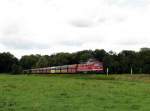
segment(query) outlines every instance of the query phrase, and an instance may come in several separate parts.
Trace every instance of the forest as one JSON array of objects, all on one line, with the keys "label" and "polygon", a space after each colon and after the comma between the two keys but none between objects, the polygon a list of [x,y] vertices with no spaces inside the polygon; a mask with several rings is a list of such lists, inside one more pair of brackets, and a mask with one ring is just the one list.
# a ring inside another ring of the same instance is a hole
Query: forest
[{"label": "forest", "polygon": [[116,53],[113,51],[106,52],[104,49],[89,50],[85,50],[72,53],[70,53],[62,52],[50,55],[41,55],[37,54],[33,55],[25,55],[23,56],[19,59],[9,52],[4,52],[0,53],[0,73],[6,73],[17,74],[21,74],[23,70],[27,69],[36,68],[47,67],[54,66],[71,64],[75,64],[83,62],[86,62],[88,59],[93,58],[94,58],[102,62],[103,62],[104,68],[104,73],[106,73],[106,69],[108,66],[109,70],[109,73],[114,74],[126,74],[130,73],[132,67],[132,69],[134,74],[150,74],[150,48],[142,48],[138,51],[128,50],[124,50],[118,53]]}]

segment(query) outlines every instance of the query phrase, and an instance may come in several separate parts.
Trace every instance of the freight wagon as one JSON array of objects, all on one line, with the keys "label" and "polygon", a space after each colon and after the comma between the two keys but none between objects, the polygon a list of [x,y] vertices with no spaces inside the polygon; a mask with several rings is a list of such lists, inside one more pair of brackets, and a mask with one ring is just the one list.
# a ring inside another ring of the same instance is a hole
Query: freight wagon
[{"label": "freight wagon", "polygon": [[69,73],[68,74],[83,73],[95,72],[96,73],[102,73],[103,71],[103,63],[94,59],[92,59],[88,60],[86,63],[76,64],[68,65],[58,66],[48,67],[42,68],[38,68],[26,70],[24,70],[24,73],[40,74],[55,74],[55,73],[59,74],[63,73],[62,74],[64,73],[65,74]]}]

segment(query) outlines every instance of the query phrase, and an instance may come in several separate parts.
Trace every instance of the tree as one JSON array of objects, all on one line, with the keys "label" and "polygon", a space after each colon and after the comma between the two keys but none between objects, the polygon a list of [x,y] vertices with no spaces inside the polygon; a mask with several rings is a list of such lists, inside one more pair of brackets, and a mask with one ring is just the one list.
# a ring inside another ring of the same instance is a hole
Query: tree
[{"label": "tree", "polygon": [[37,62],[36,65],[37,68],[46,67],[48,67],[48,61],[46,57],[45,56],[41,56]]},{"label": "tree", "polygon": [[119,73],[130,73],[131,67],[133,70],[133,72],[136,67],[136,60],[137,62],[136,57],[137,59],[136,52],[135,51],[125,50],[124,50],[118,54],[118,57],[119,59],[121,72]]},{"label": "tree", "polygon": [[101,49],[96,49],[94,52],[94,58],[98,59],[98,60],[102,61],[103,59],[106,55],[106,51],[102,49],[100,50]]},{"label": "tree", "polygon": [[77,52],[77,54],[76,59],[80,62],[86,62],[88,59],[93,58],[94,58],[94,54],[92,50],[85,50]]},{"label": "tree", "polygon": [[115,53],[111,54],[107,53],[104,57],[102,61],[103,61],[105,73],[106,71],[106,69],[109,68],[109,73],[118,73],[118,69],[119,63],[117,60],[117,55]]},{"label": "tree", "polygon": [[16,57],[15,58],[13,54],[12,56],[12,54],[8,52],[3,52],[5,53],[0,53],[0,73],[5,72],[3,73],[8,73],[12,71],[12,66],[13,64],[17,64],[18,63],[18,59]]},{"label": "tree", "polygon": [[29,69],[37,67],[36,66],[37,61],[38,61],[41,56],[39,55],[30,55],[28,56],[27,54],[26,56],[22,56],[22,58],[20,60],[20,64],[23,69]]},{"label": "tree", "polygon": [[150,67],[150,48],[141,48],[141,50],[139,52],[138,57],[139,59],[138,60],[140,64],[140,68],[142,73],[150,73],[150,69],[149,71]]}]

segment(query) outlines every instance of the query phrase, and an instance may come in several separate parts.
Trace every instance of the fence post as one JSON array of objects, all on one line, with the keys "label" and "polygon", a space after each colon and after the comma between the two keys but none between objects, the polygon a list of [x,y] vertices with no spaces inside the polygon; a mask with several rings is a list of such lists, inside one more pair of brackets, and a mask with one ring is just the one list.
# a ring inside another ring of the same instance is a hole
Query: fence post
[{"label": "fence post", "polygon": [[133,75],[133,70],[131,66],[131,73],[130,71],[131,75]]},{"label": "fence post", "polygon": [[107,66],[107,77],[109,74],[109,68]]}]

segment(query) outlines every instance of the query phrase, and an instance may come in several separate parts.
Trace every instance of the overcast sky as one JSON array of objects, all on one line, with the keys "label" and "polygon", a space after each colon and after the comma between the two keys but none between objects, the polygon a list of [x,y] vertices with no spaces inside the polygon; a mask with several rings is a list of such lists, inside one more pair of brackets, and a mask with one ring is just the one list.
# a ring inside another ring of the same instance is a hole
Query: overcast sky
[{"label": "overcast sky", "polygon": [[81,50],[86,49],[105,49],[106,51],[113,50],[117,52],[125,49],[134,50],[138,50],[142,47],[150,47],[150,0],[0,0],[0,52],[9,51],[18,57],[27,54],[50,54],[58,52],[72,52]]}]

